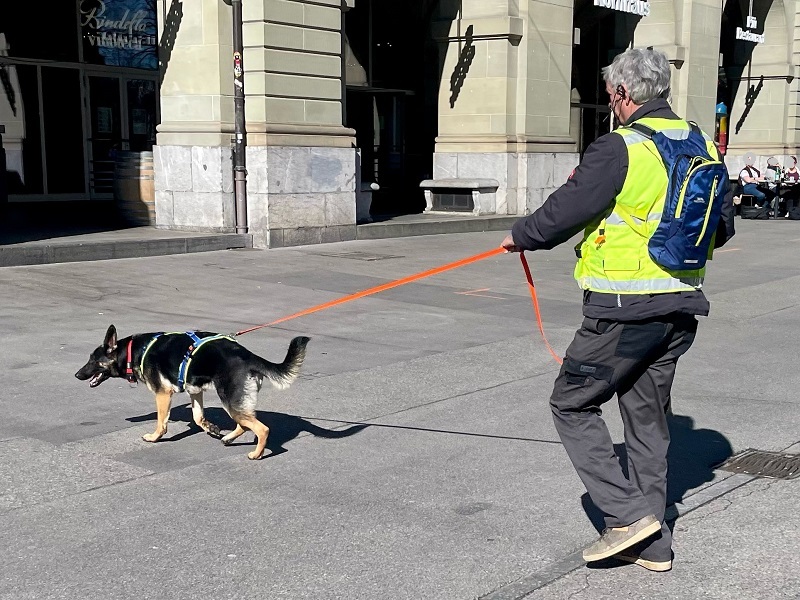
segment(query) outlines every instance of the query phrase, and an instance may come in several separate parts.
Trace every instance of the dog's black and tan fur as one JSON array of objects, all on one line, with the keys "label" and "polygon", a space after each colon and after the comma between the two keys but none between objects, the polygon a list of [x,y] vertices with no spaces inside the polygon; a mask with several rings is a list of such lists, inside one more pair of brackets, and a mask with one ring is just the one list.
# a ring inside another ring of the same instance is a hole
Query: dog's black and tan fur
[{"label": "dog's black and tan fur", "polygon": [[[280,364],[274,364],[254,354],[234,341],[224,338],[205,343],[193,357],[184,386],[192,401],[193,419],[198,426],[214,437],[221,437],[219,428],[204,417],[203,406],[203,391],[214,385],[223,406],[238,426],[221,439],[226,446],[249,429],[257,436],[257,448],[248,454],[249,459],[259,459],[263,455],[269,432],[269,428],[257,419],[255,411],[257,396],[265,377],[278,388],[285,388],[295,380],[304,359],[308,337],[296,337],[291,341],[285,360]],[[110,377],[125,377],[128,344],[132,338],[131,361],[135,380],[143,383],[156,395],[157,419],[155,432],[143,436],[144,441],[157,442],[166,432],[172,396],[179,391],[178,371],[192,340],[186,334],[170,334],[159,337],[148,351],[143,369],[141,363],[143,352],[156,333],[145,333],[118,340],[115,327],[111,325],[107,331],[103,344],[93,351],[88,362],[74,375],[80,380],[90,380],[90,386],[95,387]],[[216,334],[205,332],[195,332],[198,337],[202,338]]]}]

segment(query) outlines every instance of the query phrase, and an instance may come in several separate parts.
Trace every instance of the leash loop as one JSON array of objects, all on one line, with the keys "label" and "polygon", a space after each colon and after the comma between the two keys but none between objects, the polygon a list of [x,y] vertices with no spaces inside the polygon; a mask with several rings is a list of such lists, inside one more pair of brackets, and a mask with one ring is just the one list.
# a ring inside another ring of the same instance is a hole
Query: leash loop
[{"label": "leash loop", "polygon": [[524,255],[524,251],[520,251],[520,258],[527,281],[537,322],[542,338],[547,349],[554,358],[558,364],[563,364],[563,360],[552,348],[547,339],[545,334],[535,286],[528,263]]}]

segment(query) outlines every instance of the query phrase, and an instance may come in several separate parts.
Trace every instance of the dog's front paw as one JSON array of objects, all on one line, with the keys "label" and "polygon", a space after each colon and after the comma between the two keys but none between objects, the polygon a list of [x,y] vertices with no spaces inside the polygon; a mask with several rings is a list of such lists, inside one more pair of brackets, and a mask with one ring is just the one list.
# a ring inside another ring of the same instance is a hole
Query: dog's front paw
[{"label": "dog's front paw", "polygon": [[155,432],[154,433],[146,434],[142,436],[142,439],[147,442],[155,442],[160,439],[160,438],[164,434]]},{"label": "dog's front paw", "polygon": [[210,422],[206,422],[206,427],[207,425],[206,431],[209,435],[219,440],[222,436],[220,429],[216,424]]},{"label": "dog's front paw", "polygon": [[262,458],[263,452],[258,452],[254,450],[247,455],[250,460],[258,460]]}]

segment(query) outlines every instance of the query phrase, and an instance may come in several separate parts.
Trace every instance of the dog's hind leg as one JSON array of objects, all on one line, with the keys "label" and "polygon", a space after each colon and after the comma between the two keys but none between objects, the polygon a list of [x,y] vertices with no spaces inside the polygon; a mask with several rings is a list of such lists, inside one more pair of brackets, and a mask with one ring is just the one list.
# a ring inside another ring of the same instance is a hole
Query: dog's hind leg
[{"label": "dog's hind leg", "polygon": [[241,427],[241,426],[237,424],[236,428],[231,432],[225,435],[221,440],[224,445],[228,445],[243,434],[245,433],[245,429]]},{"label": "dog's hind leg", "polygon": [[248,458],[256,460],[261,458],[266,445],[269,429],[255,417],[255,409],[260,379],[252,376],[240,381],[230,381],[217,384],[217,391],[224,408],[237,424],[237,428],[223,438],[223,443],[229,443],[241,435],[247,429],[253,431],[257,438],[257,444],[256,449],[248,454]]},{"label": "dog's hind leg", "polygon": [[156,395],[157,419],[155,433],[142,435],[142,439],[148,442],[155,442],[163,436],[167,431],[167,423],[169,417],[172,391],[166,392],[158,392]]},{"label": "dog's hind leg", "polygon": [[239,428],[250,429],[257,436],[257,444],[256,449],[248,454],[248,458],[252,460],[257,460],[262,457],[266,444],[269,432],[269,428],[258,420],[255,416],[240,413],[232,412],[231,416],[238,424]]},{"label": "dog's hind leg", "polygon": [[203,393],[201,390],[198,394],[190,394],[192,405],[193,421],[194,419],[195,424],[212,436],[216,438],[220,438],[221,434],[218,426],[205,418],[203,408]]}]

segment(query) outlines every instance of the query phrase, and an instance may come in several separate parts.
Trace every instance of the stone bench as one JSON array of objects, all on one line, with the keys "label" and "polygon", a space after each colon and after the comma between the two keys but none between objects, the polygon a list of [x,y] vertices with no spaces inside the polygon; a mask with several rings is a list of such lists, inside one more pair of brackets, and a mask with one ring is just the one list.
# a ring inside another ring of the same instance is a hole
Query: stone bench
[{"label": "stone bench", "polygon": [[496,193],[500,183],[496,179],[469,178],[446,178],[442,179],[425,180],[420,183],[420,187],[424,190],[426,205],[425,213],[442,211],[471,213],[475,215],[496,214]]}]

